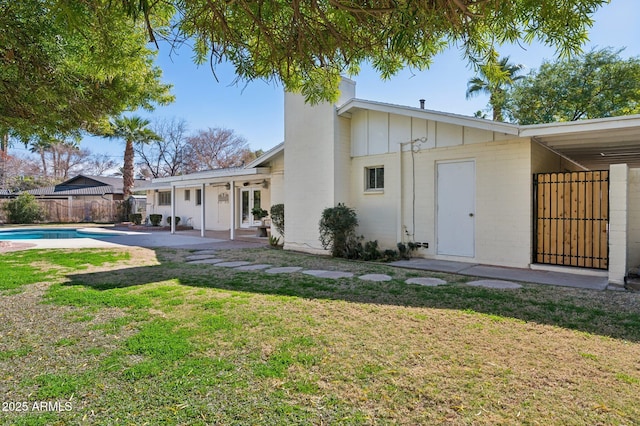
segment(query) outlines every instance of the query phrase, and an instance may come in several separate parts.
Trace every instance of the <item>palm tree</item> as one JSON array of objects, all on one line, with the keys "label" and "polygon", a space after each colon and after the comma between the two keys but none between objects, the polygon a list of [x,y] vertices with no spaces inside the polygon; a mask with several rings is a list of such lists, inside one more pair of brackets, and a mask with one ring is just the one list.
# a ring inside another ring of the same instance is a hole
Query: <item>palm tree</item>
[{"label": "palm tree", "polygon": [[51,138],[45,137],[41,137],[32,141],[29,148],[31,153],[36,153],[40,156],[41,164],[42,164],[43,178],[47,179],[47,171],[46,152],[49,151],[55,140]]},{"label": "palm tree", "polygon": [[508,56],[501,59],[496,65],[498,69],[497,75],[490,77],[491,67],[486,64],[479,67],[479,75],[469,80],[466,93],[466,98],[468,99],[481,93],[489,95],[489,104],[492,108],[494,121],[504,121],[503,112],[506,101],[506,87],[510,86],[516,81],[525,77],[517,74],[523,69],[523,65],[515,65],[509,63],[509,58]]},{"label": "palm tree", "polygon": [[131,195],[134,183],[134,144],[146,144],[156,140],[160,140],[160,136],[147,127],[151,122],[138,116],[132,116],[130,117],[118,117],[112,122],[110,132],[104,137],[122,139],[125,141],[125,146],[123,170],[123,193],[125,200]]}]

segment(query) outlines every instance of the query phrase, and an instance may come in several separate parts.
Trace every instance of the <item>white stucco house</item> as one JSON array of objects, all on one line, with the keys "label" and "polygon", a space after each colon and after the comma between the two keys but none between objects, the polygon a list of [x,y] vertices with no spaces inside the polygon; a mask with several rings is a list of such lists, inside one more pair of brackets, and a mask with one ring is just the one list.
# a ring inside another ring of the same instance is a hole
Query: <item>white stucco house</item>
[{"label": "white stucco house", "polygon": [[343,80],[340,100],[335,104],[306,105],[301,95],[285,94],[285,141],[245,167],[155,180],[154,194],[149,193],[147,211],[161,211],[187,219],[197,229],[231,229],[256,225],[247,211],[256,204],[268,210],[272,204],[285,203],[285,249],[324,253],[318,238],[318,223],[323,209],[342,203],[355,209],[360,223],[358,231],[367,240],[377,240],[382,248],[394,248],[398,242],[420,242],[417,256],[520,268],[579,268],[586,273],[607,273],[611,283],[622,283],[627,267],[640,264],[640,115],[530,126],[521,126],[423,109],[357,99],[353,80]]}]

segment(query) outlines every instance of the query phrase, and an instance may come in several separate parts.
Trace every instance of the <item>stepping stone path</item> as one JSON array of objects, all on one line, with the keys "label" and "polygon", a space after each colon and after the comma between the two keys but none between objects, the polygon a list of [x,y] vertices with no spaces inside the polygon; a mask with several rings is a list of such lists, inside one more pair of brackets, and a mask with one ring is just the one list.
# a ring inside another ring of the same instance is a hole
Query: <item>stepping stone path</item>
[{"label": "stepping stone path", "polygon": [[235,268],[236,270],[245,271],[253,271],[265,269],[270,268],[273,266],[269,264],[252,264],[250,265],[240,266]]},{"label": "stepping stone path", "polygon": [[243,261],[224,261],[226,262],[216,263],[215,266],[220,267],[226,267],[233,268],[245,266],[251,264],[251,262]]},{"label": "stepping stone path", "polygon": [[447,284],[447,282],[441,279],[425,277],[426,278],[411,278],[404,281],[408,284],[415,284],[423,286],[437,286]]},{"label": "stepping stone path", "polygon": [[195,254],[193,255],[188,256],[185,258],[189,261],[202,260],[207,259],[211,259],[213,255],[209,254]]},{"label": "stepping stone path", "polygon": [[367,274],[359,277],[359,279],[367,281],[381,282],[385,281],[389,281],[393,278],[391,276],[384,274]]},{"label": "stepping stone path", "polygon": [[268,269],[264,272],[270,274],[290,273],[297,272],[303,269],[302,267],[277,267],[275,268]]},{"label": "stepping stone path", "polygon": [[[209,264],[220,267],[233,268],[240,271],[255,271],[264,270],[265,273],[272,274],[280,274],[293,273],[301,271],[304,274],[316,277],[332,279],[349,278],[355,277],[353,273],[341,271],[321,270],[305,270],[301,267],[274,267],[268,264],[255,264],[245,261],[228,261],[214,257],[216,252],[211,250],[203,250],[194,253],[186,257],[188,264]],[[479,280],[466,283],[466,285],[499,289],[518,289],[523,286],[514,282],[498,280]],[[447,284],[447,282],[441,279],[426,277],[410,278],[405,281],[408,284],[414,284],[424,286],[437,286]],[[366,274],[357,277],[365,281],[381,282],[393,280],[391,276],[384,274]]]},{"label": "stepping stone path", "polygon": [[306,270],[301,273],[313,276],[323,278],[335,279],[344,278],[350,278],[355,275],[352,273],[339,271],[319,270]]},{"label": "stepping stone path", "polygon": [[492,288],[497,289],[518,289],[523,287],[521,285],[514,282],[509,281],[495,280],[479,280],[477,281],[467,282],[466,284],[471,286],[480,287]]},{"label": "stepping stone path", "polygon": [[187,263],[192,264],[215,264],[220,263],[226,261],[223,259],[213,258],[209,258],[207,259],[195,260],[187,262]]}]

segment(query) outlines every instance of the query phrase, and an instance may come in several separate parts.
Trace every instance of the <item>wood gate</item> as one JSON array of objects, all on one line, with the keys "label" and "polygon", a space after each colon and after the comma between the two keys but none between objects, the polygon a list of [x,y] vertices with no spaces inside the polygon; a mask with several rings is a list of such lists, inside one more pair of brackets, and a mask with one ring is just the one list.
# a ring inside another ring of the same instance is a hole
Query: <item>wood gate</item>
[{"label": "wood gate", "polygon": [[608,269],[608,240],[607,236],[609,209],[609,171],[582,171],[578,172],[534,174],[533,182],[534,196],[533,200],[534,210],[533,262],[537,263],[600,269]]}]

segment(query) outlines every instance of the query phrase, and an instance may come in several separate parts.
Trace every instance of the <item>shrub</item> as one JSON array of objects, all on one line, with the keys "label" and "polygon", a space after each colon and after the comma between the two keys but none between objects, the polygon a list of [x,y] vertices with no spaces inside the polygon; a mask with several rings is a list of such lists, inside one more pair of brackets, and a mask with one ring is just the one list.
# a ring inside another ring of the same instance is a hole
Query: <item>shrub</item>
[{"label": "shrub", "polygon": [[34,195],[27,193],[22,193],[16,198],[6,203],[3,207],[6,212],[9,223],[24,224],[28,224],[43,220],[44,215],[41,207]]},{"label": "shrub", "polygon": [[406,260],[411,258],[411,253],[417,249],[419,247],[413,242],[409,242],[405,245],[404,243],[400,242],[398,244],[397,242],[398,255],[400,259]]},{"label": "shrub", "polygon": [[326,249],[330,249],[333,257],[353,258],[354,253],[357,249],[359,242],[355,232],[358,222],[355,210],[340,203],[336,207],[330,208],[326,208],[323,212],[319,223],[320,239],[322,246]]},{"label": "shrub", "polygon": [[151,221],[152,226],[159,226],[162,220],[162,215],[160,214],[150,214],[149,217],[150,223]]},{"label": "shrub", "polygon": [[284,204],[276,204],[270,207],[270,211],[271,219],[272,223],[276,230],[280,235],[284,237],[285,233],[285,229],[284,228],[285,224],[284,220]]},{"label": "shrub", "polygon": [[[181,220],[182,219],[178,216],[176,216],[175,219],[175,225],[178,226]],[[166,220],[168,225],[171,226],[172,221],[172,217],[170,216],[168,216]]]},{"label": "shrub", "polygon": [[142,221],[142,214],[140,213],[132,213],[130,214],[129,215],[129,221],[135,224],[136,225],[141,225]]}]

